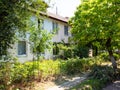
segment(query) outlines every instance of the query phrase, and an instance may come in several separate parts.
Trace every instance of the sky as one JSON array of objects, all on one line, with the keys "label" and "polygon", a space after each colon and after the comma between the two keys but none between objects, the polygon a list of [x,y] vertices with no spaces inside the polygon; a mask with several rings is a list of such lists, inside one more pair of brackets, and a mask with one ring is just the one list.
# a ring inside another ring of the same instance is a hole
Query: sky
[{"label": "sky", "polygon": [[66,17],[72,17],[73,16],[75,11],[76,11],[77,6],[79,6],[80,2],[80,0],[51,0],[49,4],[50,4],[50,8],[48,8],[48,11],[53,13],[57,13],[59,15]]}]

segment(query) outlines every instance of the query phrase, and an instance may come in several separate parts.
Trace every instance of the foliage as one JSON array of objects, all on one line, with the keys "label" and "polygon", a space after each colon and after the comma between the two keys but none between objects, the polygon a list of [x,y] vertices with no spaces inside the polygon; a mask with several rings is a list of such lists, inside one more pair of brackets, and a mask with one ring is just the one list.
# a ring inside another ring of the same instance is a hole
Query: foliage
[{"label": "foliage", "polygon": [[86,58],[80,59],[77,57],[78,58],[74,58],[68,59],[64,65],[65,66],[61,66],[64,67],[65,72],[67,73],[65,74],[74,74],[79,73],[86,72],[90,70],[91,70],[92,66],[95,64],[100,64],[101,63],[101,59],[98,59],[98,57],[94,58]]},{"label": "foliage", "polygon": [[[48,78],[50,76],[52,77],[54,75],[60,74],[60,70],[59,70],[60,68],[59,67],[60,61],[56,61],[50,60],[47,61],[41,61],[27,62],[23,64],[18,62],[14,63],[9,63],[10,68],[6,69],[8,68],[5,68],[7,64],[8,65],[7,63],[1,63],[0,79],[0,82],[5,82],[2,80],[7,79],[3,76],[5,76],[6,70],[9,70],[10,74],[9,74],[11,79],[10,81],[13,82],[19,83],[22,82],[26,82],[30,80],[31,80],[35,73],[35,77],[37,78],[41,76],[37,76],[38,72],[39,72],[39,70],[42,75],[42,77],[41,77],[43,80]],[[7,81],[9,82],[9,80]]]},{"label": "foliage", "polygon": [[[34,75],[33,70],[36,68],[33,68],[33,63],[29,64],[30,65],[26,64],[16,63],[14,65],[13,63],[13,68],[11,68],[12,70],[12,82],[18,83],[19,82],[25,82],[29,80],[30,78],[28,77],[32,77]],[[22,72],[22,73],[21,74],[21,72]]]},{"label": "foliage", "polygon": [[27,26],[30,27],[30,30],[28,31],[29,35],[29,42],[32,50],[30,51],[34,52],[32,53],[38,55],[38,57],[41,53],[45,52],[45,49],[51,49],[52,45],[52,41],[50,40],[52,40],[52,36],[53,36],[51,33],[46,30],[44,30],[43,25],[44,20],[43,22],[44,15],[43,17],[42,15],[42,20],[40,16],[39,17],[33,16],[32,16],[28,19],[27,24]]},{"label": "foliage", "polygon": [[74,37],[74,39],[82,44],[87,44],[91,42],[91,43],[96,45],[98,46],[105,45],[107,38],[111,37],[112,39],[112,43],[110,43],[114,46],[119,44],[118,39],[120,28],[118,25],[119,23],[120,14],[119,11],[120,11],[119,4],[119,0],[89,0],[85,2],[84,2],[78,7],[74,17],[71,19],[70,23],[72,26],[72,31],[71,31]]},{"label": "foliage", "polygon": [[60,53],[60,58],[65,59],[72,58],[74,54],[74,50],[73,52],[74,48],[74,46],[69,44],[61,43],[59,45],[58,43],[59,52],[62,51],[64,52]]},{"label": "foliage", "polygon": [[86,46],[79,46],[79,45],[75,47],[74,50],[74,55],[79,57],[82,58],[87,58],[88,56],[89,48]]},{"label": "foliage", "polygon": [[47,6],[47,4],[42,0],[0,0],[0,33],[1,31],[0,36],[0,56],[8,54],[7,53],[7,49],[11,47],[11,44],[15,43],[14,42],[14,40],[16,32],[26,32],[24,31],[29,30],[29,27],[26,26],[26,20],[28,20],[28,18],[32,15],[38,16],[39,15],[38,11],[45,11]]},{"label": "foliage", "polygon": [[[3,63],[0,63],[0,69],[1,67],[0,72],[0,89],[5,90],[7,90],[9,85],[12,83],[11,80],[10,76],[11,78],[11,68],[10,70],[11,66],[9,62],[5,63],[7,62]],[[7,67],[7,68],[6,69],[6,67]],[[2,84],[2,85],[1,86],[1,84]]]},{"label": "foliage", "polygon": [[[13,48],[12,45],[13,45],[15,41],[15,37],[20,33],[24,34],[32,27],[27,26],[27,21],[29,18],[30,17],[34,15],[34,16],[39,17],[39,12],[42,11],[46,11],[47,4],[42,0],[0,0],[0,33],[0,60],[5,56],[6,59],[8,55],[8,50],[9,48]],[[9,86],[12,82],[17,80],[17,79],[21,81],[25,81],[27,77],[28,72],[27,70],[28,68],[23,65],[20,64],[20,65],[14,67],[14,64],[11,64],[12,61],[10,62],[7,60],[14,60],[9,58],[6,60],[9,62],[2,63],[1,61],[1,70],[0,74],[2,71],[1,77],[0,77],[3,82],[4,85],[2,86],[6,86],[5,89],[5,90],[9,90]],[[23,72],[25,73],[20,73]],[[6,68],[7,67],[9,68]]]},{"label": "foliage", "polygon": [[89,45],[91,44],[95,46],[104,48],[104,51],[106,48],[109,53],[110,58],[112,62],[113,68],[116,69],[117,67],[117,65],[113,56],[113,50],[118,49],[120,45],[119,39],[120,31],[120,10],[119,6],[120,6],[119,0],[86,0],[88,1],[83,1],[83,3],[78,7],[76,13],[75,11],[75,15],[70,21],[70,23],[72,27],[71,33],[72,31],[74,41],[81,45]]},{"label": "foliage", "polygon": [[[9,83],[9,85],[12,85],[16,83],[24,83],[22,84],[29,82],[33,80],[43,81],[56,79],[60,76],[67,75],[71,75],[80,73],[90,71],[93,67],[93,65],[99,65],[102,61],[102,59],[98,57],[92,58],[86,58],[80,59],[77,57],[78,58],[73,58],[63,61],[65,60],[42,60],[40,61],[38,60],[30,62],[20,63],[18,62],[0,63],[1,68],[0,71],[0,85],[2,85],[1,88],[4,87],[2,88],[6,87],[6,84],[3,83]],[[6,68],[7,67],[9,68]]]},{"label": "foliage", "polygon": [[[10,75],[10,76],[12,80],[12,82],[17,82],[26,81],[30,79],[35,73],[36,76],[39,70],[42,75],[42,77],[40,77],[44,79],[50,76],[52,76],[62,74],[73,74],[78,73],[89,70],[89,69],[93,67],[92,66],[93,64],[98,63],[100,62],[100,58],[99,60],[95,60],[99,58],[85,58],[81,59],[77,58],[72,58],[65,61],[61,60],[47,60],[37,61],[27,62],[23,64],[18,62],[9,62],[9,70],[11,74]],[[3,71],[1,71],[8,68],[5,68],[7,64],[7,63],[2,62],[4,63],[1,63],[1,70],[0,75],[4,75]],[[2,76],[1,78],[0,80],[2,80]],[[70,69],[71,67],[71,71]]]},{"label": "foliage", "polygon": [[64,52],[62,53],[60,53],[60,58],[65,59],[77,57],[81,58],[85,58],[88,57],[88,53],[89,49],[87,46],[82,46],[82,47],[78,45],[70,44],[66,45],[68,44],[66,44],[60,43],[62,44],[58,44],[59,52],[60,50]]},{"label": "foliage", "polygon": [[53,46],[53,55],[58,55],[59,53],[59,48],[57,43],[54,43]]},{"label": "foliage", "polygon": [[55,77],[58,75],[62,74],[62,72],[60,72],[60,67],[59,67],[61,63],[61,62],[57,60],[57,61],[50,60],[48,61],[42,61],[42,64],[40,64],[39,69],[40,70],[42,74],[42,78],[45,80],[48,78],[49,79],[54,76]]},{"label": "foliage", "polygon": [[116,79],[115,74],[112,68],[113,67],[107,66],[94,65],[94,67],[92,67],[91,72],[88,79],[87,79],[80,84],[71,89],[72,90],[78,90],[80,87],[80,90],[100,90],[107,84],[115,80]]},{"label": "foliage", "polygon": [[110,82],[114,80],[115,78],[114,74],[115,76],[115,74],[112,68],[113,67],[107,66],[94,66],[92,69],[91,73],[90,74],[91,77],[94,78],[98,79],[104,82]]},{"label": "foliage", "polygon": [[33,42],[31,44],[31,48],[34,54],[36,54],[38,57],[41,53],[45,52],[46,49],[50,50],[52,48],[52,44],[53,44],[51,40],[52,40],[52,34],[51,34],[45,30],[43,30],[37,29],[39,30],[35,29],[37,30],[31,31],[30,38],[30,42]]},{"label": "foliage", "polygon": [[[102,53],[99,55],[101,59],[102,57],[104,61],[110,61],[110,60],[109,56],[107,52],[103,53]],[[120,55],[116,53],[113,54],[116,60],[119,60],[120,59]]]}]

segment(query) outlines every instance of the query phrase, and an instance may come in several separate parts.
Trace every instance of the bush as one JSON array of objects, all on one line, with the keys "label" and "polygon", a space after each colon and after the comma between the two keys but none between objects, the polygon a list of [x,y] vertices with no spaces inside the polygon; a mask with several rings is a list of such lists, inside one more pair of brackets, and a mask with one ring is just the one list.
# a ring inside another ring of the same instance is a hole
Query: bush
[{"label": "bush", "polygon": [[[0,74],[0,80],[2,83],[3,84],[3,82],[10,83],[12,85],[14,83],[21,83],[23,84],[31,80],[40,80],[38,81],[45,80],[52,80],[54,76],[55,78],[59,76],[66,75],[66,74],[68,75],[80,73],[85,72],[89,70],[91,70],[91,69],[95,63],[96,65],[100,63],[101,63],[102,59],[98,58],[100,57],[91,58],[87,58],[79,59],[77,56],[76,58],[72,58],[64,61],[65,60],[46,60],[38,61],[40,60],[36,61],[28,62],[21,64],[23,63],[16,62],[2,63],[0,67],[1,67]],[[0,88],[4,88],[2,87],[6,85],[2,85],[1,86]],[[9,79],[6,79],[6,75],[7,77]]]},{"label": "bush", "polygon": [[49,60],[45,60],[41,61],[27,62],[23,64],[18,63],[20,64],[14,64],[13,71],[12,70],[13,74],[13,78],[12,76],[14,82],[23,82],[27,81],[31,79],[31,76],[33,79],[33,77],[40,80],[44,80],[49,79],[49,78],[55,76],[53,75],[58,75],[60,74],[60,70],[59,65],[60,67],[60,61],[56,60],[57,61]]},{"label": "bush", "polygon": [[32,77],[34,73],[33,73],[36,68],[34,66],[33,68],[33,63],[32,62],[30,63],[26,63],[22,64],[17,62],[18,63],[14,63],[12,69],[12,81],[16,83],[25,82],[27,82],[30,78],[31,77]]},{"label": "bush", "polygon": [[57,60],[56,61],[50,60],[45,61],[45,60],[41,62],[40,61],[39,67],[38,67],[42,75],[41,74],[41,78],[45,80],[46,79],[50,77],[54,77],[53,76],[61,74],[60,71],[60,67],[59,69],[60,65],[61,62]]},{"label": "bush", "polygon": [[108,66],[107,65],[103,66],[98,65],[98,66],[95,65],[92,69],[91,73],[90,74],[91,77],[97,79],[98,79],[104,82],[110,82],[114,80],[115,80],[115,76],[113,75],[115,75],[114,71],[112,67]]},{"label": "bush", "polygon": [[73,51],[74,51],[74,55],[79,57],[82,58],[87,58],[89,53],[89,47],[85,46],[76,46]]},{"label": "bush", "polygon": [[113,82],[111,81],[115,80],[115,75],[113,70],[110,66],[106,66],[94,65],[92,68],[91,72],[88,79],[84,81],[80,84],[71,89],[72,90],[102,90],[103,87],[108,83]]},{"label": "bush", "polygon": [[99,55],[99,57],[104,59],[106,61],[110,61],[108,53],[103,53]]},{"label": "bush", "polygon": [[[78,73],[85,72],[91,69],[94,64],[98,64],[99,63],[101,59],[96,58],[98,57],[94,58],[87,58],[79,59],[78,57],[76,58],[72,58],[67,60],[65,66],[65,68],[64,68],[67,74],[73,74]],[[97,59],[97,60],[96,61],[96,59]]]}]

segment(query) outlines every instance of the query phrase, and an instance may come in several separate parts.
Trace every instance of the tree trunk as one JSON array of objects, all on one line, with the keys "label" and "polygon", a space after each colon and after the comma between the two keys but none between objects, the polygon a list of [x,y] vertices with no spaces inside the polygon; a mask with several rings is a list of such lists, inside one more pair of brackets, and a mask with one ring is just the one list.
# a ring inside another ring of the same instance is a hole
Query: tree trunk
[{"label": "tree trunk", "polygon": [[115,58],[114,58],[112,50],[108,50],[110,59],[111,60],[114,71],[116,71],[117,67],[117,64]]},{"label": "tree trunk", "polygon": [[114,71],[116,71],[117,67],[117,64],[115,59],[113,55],[113,52],[111,46],[111,38],[108,38],[106,43],[106,47],[108,51],[110,59],[111,60]]},{"label": "tree trunk", "polygon": [[98,54],[98,49],[99,48],[95,47],[95,56],[99,55]]}]

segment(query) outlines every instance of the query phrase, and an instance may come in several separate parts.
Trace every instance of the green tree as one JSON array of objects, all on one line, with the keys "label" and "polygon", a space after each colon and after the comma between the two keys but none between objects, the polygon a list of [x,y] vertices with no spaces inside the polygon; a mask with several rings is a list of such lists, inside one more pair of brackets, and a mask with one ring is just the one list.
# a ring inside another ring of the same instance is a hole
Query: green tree
[{"label": "green tree", "polygon": [[30,38],[31,48],[33,52],[33,54],[37,56],[38,60],[40,58],[38,57],[42,54],[40,53],[44,53],[46,49],[50,50],[53,44],[51,40],[52,40],[52,38],[53,34],[49,32],[48,31],[43,29],[42,26],[43,28],[43,20],[37,19],[38,23],[37,21],[38,25],[36,25],[36,23],[30,21],[31,25],[30,24],[31,28],[29,31],[30,33]]},{"label": "green tree", "polygon": [[120,39],[119,41],[120,31],[120,0],[84,0],[81,5],[78,6],[76,13],[75,11],[75,15],[72,19],[71,17],[70,24],[72,25],[72,29],[71,31],[74,37],[74,40],[79,44],[86,45],[91,44],[98,47],[101,47],[107,50],[109,54],[112,64],[113,68],[116,69],[117,67],[117,65],[115,59],[113,55],[113,50],[118,49],[120,45]]},{"label": "green tree", "polygon": [[[39,61],[40,59],[41,54],[45,52],[45,50],[51,50],[53,44],[51,40],[52,40],[52,36],[54,35],[46,30],[44,30],[43,25],[43,21],[44,23],[43,19],[40,18],[35,16],[32,16],[32,18],[31,16],[29,20],[28,18],[27,24],[29,28],[30,26],[30,30],[28,31],[29,37],[29,41],[32,53],[33,53],[33,61],[36,60],[38,60]],[[33,62],[33,68],[35,68],[36,64],[39,68],[40,62]],[[38,70],[38,77],[40,78],[38,78],[40,82],[41,78],[40,79],[41,75],[40,77],[41,73],[41,72],[42,71]],[[33,69],[33,72],[32,72],[35,77],[35,72]],[[44,18],[44,16],[41,17]]]},{"label": "green tree", "polygon": [[[45,12],[47,7],[47,4],[42,0],[0,0],[0,58],[3,55],[7,55],[8,48],[11,48],[13,43],[14,43],[15,38],[16,34],[21,33],[25,33],[31,29],[32,28],[27,25],[27,23],[28,19],[32,16],[35,16],[40,18],[39,13],[41,12],[39,11]],[[13,67],[11,67],[11,63],[7,62],[4,63],[6,64],[3,64],[3,66],[8,68],[5,68],[5,71],[3,71],[4,75],[2,78],[3,78],[3,82],[4,90],[12,90],[10,89],[11,81],[11,72],[10,72]],[[1,64],[2,66],[2,63]],[[6,71],[8,72],[5,72]]]},{"label": "green tree", "polygon": [[7,49],[11,47],[11,46],[14,42],[14,40],[16,32],[23,32],[30,29],[26,25],[26,19],[27,21],[29,17],[34,14],[34,15],[38,16],[40,11],[45,11],[47,6],[47,4],[42,0],[0,0],[0,56],[8,54],[7,53]]}]

